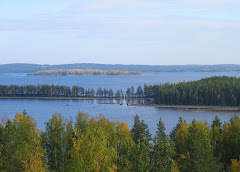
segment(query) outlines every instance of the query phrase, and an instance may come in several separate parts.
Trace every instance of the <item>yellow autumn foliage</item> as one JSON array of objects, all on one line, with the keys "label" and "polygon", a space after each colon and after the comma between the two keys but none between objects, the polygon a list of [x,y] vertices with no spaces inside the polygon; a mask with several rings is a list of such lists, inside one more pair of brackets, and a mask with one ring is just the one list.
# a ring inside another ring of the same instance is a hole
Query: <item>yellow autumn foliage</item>
[{"label": "yellow autumn foliage", "polygon": [[232,159],[231,162],[232,160],[232,167],[231,168],[232,172],[240,172],[240,161],[236,159]]}]

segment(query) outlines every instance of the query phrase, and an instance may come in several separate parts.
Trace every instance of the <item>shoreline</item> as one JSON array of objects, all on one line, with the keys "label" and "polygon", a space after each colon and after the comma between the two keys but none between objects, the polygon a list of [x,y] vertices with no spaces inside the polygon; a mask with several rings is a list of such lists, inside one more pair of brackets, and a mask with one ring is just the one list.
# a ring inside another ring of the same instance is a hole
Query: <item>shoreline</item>
[{"label": "shoreline", "polygon": [[46,77],[47,76],[51,77],[62,76],[140,76],[145,74],[130,75],[29,75],[27,74],[28,77],[37,77],[42,76]]},{"label": "shoreline", "polygon": [[[240,111],[240,106],[215,106],[197,105],[167,105],[149,104],[127,104],[127,106],[140,107],[158,108],[165,109],[185,110],[207,111]],[[121,100],[138,99],[153,100],[153,98],[146,98],[136,97],[134,98],[128,97],[125,98],[121,97],[82,97],[0,97],[0,101],[2,99],[17,99],[22,100],[20,99],[45,100],[87,100],[92,100],[96,99],[99,100],[110,99]]]},{"label": "shoreline", "polygon": [[240,111],[240,107],[238,106],[210,106],[202,105],[204,106],[194,105],[159,105],[155,104],[149,105],[131,104],[128,106],[141,107],[149,107],[158,108],[167,109],[184,110],[196,110],[201,111],[199,110],[206,111]]},{"label": "shoreline", "polygon": [[40,99],[45,100],[73,100],[90,99],[88,100],[97,99],[144,99],[151,100],[154,98],[150,98],[134,97],[0,97],[0,99],[38,99],[42,100]]}]

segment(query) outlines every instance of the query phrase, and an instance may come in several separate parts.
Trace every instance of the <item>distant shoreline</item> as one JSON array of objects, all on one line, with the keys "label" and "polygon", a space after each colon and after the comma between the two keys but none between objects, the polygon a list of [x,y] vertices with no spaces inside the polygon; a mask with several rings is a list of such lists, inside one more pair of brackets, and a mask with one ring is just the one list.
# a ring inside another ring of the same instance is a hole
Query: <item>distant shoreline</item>
[{"label": "distant shoreline", "polygon": [[130,104],[129,106],[140,107],[152,107],[157,108],[168,109],[185,110],[194,110],[211,111],[240,111],[240,107],[236,106],[207,106],[191,105],[159,105],[155,104],[147,105],[134,104]]},{"label": "distant shoreline", "polygon": [[49,70],[70,69],[84,69],[111,70],[124,70],[146,72],[239,72],[240,70],[240,65],[229,64],[209,65],[198,65],[194,64],[190,65],[133,65],[127,64],[129,65],[119,64],[107,64],[85,63],[66,64],[54,65],[40,64],[20,63],[17,63],[13,64],[1,64],[0,67],[0,73],[30,73],[45,70]]},{"label": "distant shoreline", "polygon": [[157,73],[158,72],[152,72],[150,73],[143,73],[136,75],[130,75],[132,74],[128,75],[27,75],[29,77],[35,77],[44,76],[48,76],[52,77],[53,76],[53,77],[58,76],[134,76],[149,75],[160,75],[161,72]]},{"label": "distant shoreline", "polygon": [[71,76],[75,77],[73,76],[141,76],[146,75],[144,76],[148,75],[146,76],[153,75],[160,75],[161,72],[157,73],[155,72],[151,72],[153,73],[143,73],[136,75],[130,75],[132,74],[126,75],[26,75],[29,77],[37,77],[41,76],[46,77],[44,76],[52,77],[61,76],[59,77],[63,76],[64,77],[69,76],[73,77]]}]

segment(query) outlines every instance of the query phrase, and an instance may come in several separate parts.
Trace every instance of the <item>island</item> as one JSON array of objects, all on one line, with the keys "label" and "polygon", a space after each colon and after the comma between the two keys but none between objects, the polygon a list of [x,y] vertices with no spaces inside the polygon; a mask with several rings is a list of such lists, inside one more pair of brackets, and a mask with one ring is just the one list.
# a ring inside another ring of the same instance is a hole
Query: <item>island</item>
[{"label": "island", "polygon": [[72,76],[89,75],[141,75],[142,73],[138,71],[120,70],[103,70],[85,69],[61,69],[57,70],[49,70],[39,71],[31,73],[28,73],[28,76]]}]

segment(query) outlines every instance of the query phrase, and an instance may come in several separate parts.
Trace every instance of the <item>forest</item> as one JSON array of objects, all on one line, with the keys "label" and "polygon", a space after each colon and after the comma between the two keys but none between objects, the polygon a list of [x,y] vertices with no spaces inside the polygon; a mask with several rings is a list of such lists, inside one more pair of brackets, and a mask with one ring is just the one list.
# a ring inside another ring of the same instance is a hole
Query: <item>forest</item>
[{"label": "forest", "polygon": [[75,119],[68,119],[59,113],[53,114],[52,118],[45,122],[45,131],[37,129],[37,123],[33,116],[28,115],[25,109],[22,114],[17,113],[12,121],[7,116],[3,116],[0,125],[0,171],[4,171],[19,172],[19,171],[36,172],[54,171],[58,172],[69,171],[73,172],[86,171],[96,171],[111,172],[115,171],[124,172],[130,171],[137,172],[192,172],[193,168],[196,172],[240,172],[240,163],[239,159],[240,151],[240,118],[234,115],[229,122],[222,123],[217,115],[210,125],[204,122],[194,120],[188,123],[181,118],[168,136],[165,131],[165,126],[160,117],[157,127],[156,135],[152,136],[149,131],[148,126],[143,120],[140,120],[138,114],[134,118],[134,125],[130,130],[127,122],[110,121],[102,115],[90,119],[89,114],[81,112],[75,115]]},{"label": "forest", "polygon": [[61,69],[57,70],[49,70],[39,71],[27,74],[29,75],[27,76],[70,76],[68,75],[72,76],[87,75],[141,75],[142,73],[137,71],[119,70],[102,70],[84,69]]},{"label": "forest", "polygon": [[236,77],[218,76],[214,77],[206,78],[198,81],[182,82],[170,84],[169,83],[156,85],[152,86],[153,85],[145,85],[144,88],[145,96],[150,97],[155,97],[155,103],[159,104],[170,105],[204,105],[227,106],[240,106],[240,78]]}]

